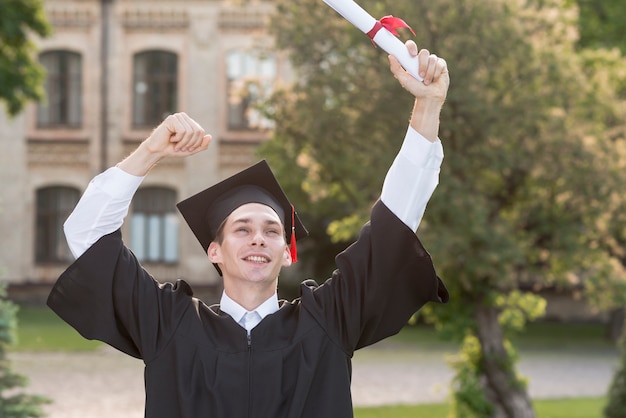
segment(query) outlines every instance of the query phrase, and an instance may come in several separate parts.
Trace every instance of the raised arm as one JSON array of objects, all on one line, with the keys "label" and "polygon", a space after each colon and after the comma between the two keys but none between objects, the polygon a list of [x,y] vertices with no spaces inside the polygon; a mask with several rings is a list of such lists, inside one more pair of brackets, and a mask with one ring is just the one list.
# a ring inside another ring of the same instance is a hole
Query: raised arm
[{"label": "raised arm", "polygon": [[135,192],[150,169],[163,159],[170,157],[186,157],[207,149],[211,139],[199,125],[185,113],[179,113],[169,116],[157,127],[147,139],[142,142],[134,152],[114,167],[95,177],[90,183],[76,207],[64,224],[64,232],[71,251],[77,259],[82,254],[101,237],[116,230],[121,226]]},{"label": "raised arm", "polygon": [[[438,136],[440,115],[447,93],[450,81],[446,62],[423,48],[419,53],[419,71],[424,81],[419,81],[405,71],[395,57],[389,56],[391,72],[401,85],[415,97],[415,101],[408,130],[401,149],[386,176],[381,196],[383,203],[399,218],[414,231],[417,231],[427,204],[438,183],[439,168],[443,159],[443,149]],[[418,55],[418,49],[413,41],[407,41],[407,48],[412,56]]]}]

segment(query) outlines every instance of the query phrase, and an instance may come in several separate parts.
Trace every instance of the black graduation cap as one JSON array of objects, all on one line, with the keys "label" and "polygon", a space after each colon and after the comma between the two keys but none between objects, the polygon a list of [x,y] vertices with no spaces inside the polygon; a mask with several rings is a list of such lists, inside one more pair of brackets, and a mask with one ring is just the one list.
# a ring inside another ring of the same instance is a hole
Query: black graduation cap
[{"label": "black graduation cap", "polygon": [[288,199],[266,161],[262,160],[256,164],[178,203],[177,207],[200,243],[206,253],[210,244],[215,238],[220,225],[236,208],[247,203],[260,203],[271,207],[281,219],[285,229],[287,242],[289,241],[292,260],[297,262],[296,240],[307,236],[308,232],[300,220],[293,206]]}]

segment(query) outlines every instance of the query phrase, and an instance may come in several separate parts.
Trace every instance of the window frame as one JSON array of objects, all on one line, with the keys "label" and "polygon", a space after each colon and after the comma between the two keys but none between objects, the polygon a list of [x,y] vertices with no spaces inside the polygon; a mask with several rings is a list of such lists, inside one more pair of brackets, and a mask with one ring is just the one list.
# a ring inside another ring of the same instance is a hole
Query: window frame
[{"label": "window frame", "polygon": [[132,210],[130,222],[130,246],[140,262],[174,265],[180,263],[180,231],[178,219],[174,209],[177,197],[177,193],[174,188],[156,185],[143,187],[137,190],[132,203]]},{"label": "window frame", "polygon": [[151,128],[158,124],[168,115],[177,111],[180,82],[179,78],[180,70],[180,61],[178,53],[161,49],[146,49],[133,54],[131,59],[132,67],[132,79],[131,92],[132,100],[131,125],[133,129],[140,129]]},{"label": "window frame", "polygon": [[[256,52],[243,48],[230,49],[225,54],[225,124],[228,131],[258,132],[273,128],[270,120],[262,117],[254,108],[255,104],[271,93],[278,78],[279,58],[274,52]],[[253,117],[245,116],[248,111],[253,113]],[[258,91],[250,91],[254,89]]]},{"label": "window frame", "polygon": [[73,257],[64,235],[63,224],[75,207],[80,198],[80,191],[76,188],[68,186],[43,186],[35,190],[35,264],[55,264],[71,262]]},{"label": "window frame", "polygon": [[83,79],[84,72],[83,57],[81,53],[66,49],[50,49],[39,54],[39,61],[46,71],[46,75],[43,87],[45,92],[45,101],[37,104],[36,115],[36,124],[38,129],[52,129],[61,128],[78,129],[82,128],[84,120],[83,103],[84,96]]}]

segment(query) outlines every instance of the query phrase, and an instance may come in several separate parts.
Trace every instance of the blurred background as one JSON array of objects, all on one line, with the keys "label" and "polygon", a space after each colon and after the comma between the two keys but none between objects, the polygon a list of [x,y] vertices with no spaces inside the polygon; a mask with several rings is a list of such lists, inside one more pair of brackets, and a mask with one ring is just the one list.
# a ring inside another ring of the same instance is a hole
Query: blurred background
[{"label": "blurred background", "polygon": [[[166,115],[185,110],[214,137],[209,151],[186,159],[165,161],[149,173],[135,197],[123,229],[125,241],[146,267],[160,282],[184,278],[207,304],[215,302],[221,291],[220,279],[175,210],[175,203],[266,157],[312,234],[300,247],[302,262],[281,274],[280,297],[298,298],[298,282],[312,276],[320,282],[334,269],[334,255],[354,239],[379,194],[384,176],[404,137],[413,100],[388,73],[387,55],[320,0],[177,0],[26,0],[0,0],[0,226],[0,281],[6,294],[0,307],[0,346],[6,345],[19,373],[31,377],[27,392],[40,393],[52,401],[42,407],[52,417],[143,416],[142,364],[82,339],[44,308],[46,296],[59,274],[73,261],[61,228],[91,178],[126,157]],[[451,304],[424,308],[397,337],[356,355],[353,390],[358,416],[597,417],[626,417],[624,326],[626,242],[625,184],[626,6],[621,0],[443,0],[435,3],[403,0],[388,3],[366,0],[358,2],[375,17],[391,14],[402,18],[416,30],[415,42],[448,60],[452,82],[442,116],[440,136],[446,153],[439,183],[418,233],[451,293]],[[371,405],[420,404],[435,402],[446,411],[374,410]],[[564,398],[566,404],[537,404],[536,400]],[[19,384],[6,385],[11,396]]]}]

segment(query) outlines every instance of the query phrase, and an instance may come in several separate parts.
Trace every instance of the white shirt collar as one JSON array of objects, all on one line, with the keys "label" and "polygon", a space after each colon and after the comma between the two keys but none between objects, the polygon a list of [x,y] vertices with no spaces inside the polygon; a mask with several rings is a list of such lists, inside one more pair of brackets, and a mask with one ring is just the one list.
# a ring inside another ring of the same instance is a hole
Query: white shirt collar
[{"label": "white shirt collar", "polygon": [[[239,324],[243,317],[248,311],[243,307],[227,295],[226,292],[223,291],[220,302],[220,310],[228,314]],[[273,295],[251,312],[257,312],[262,319],[269,315],[278,311],[279,307],[277,293],[274,293]]]}]

